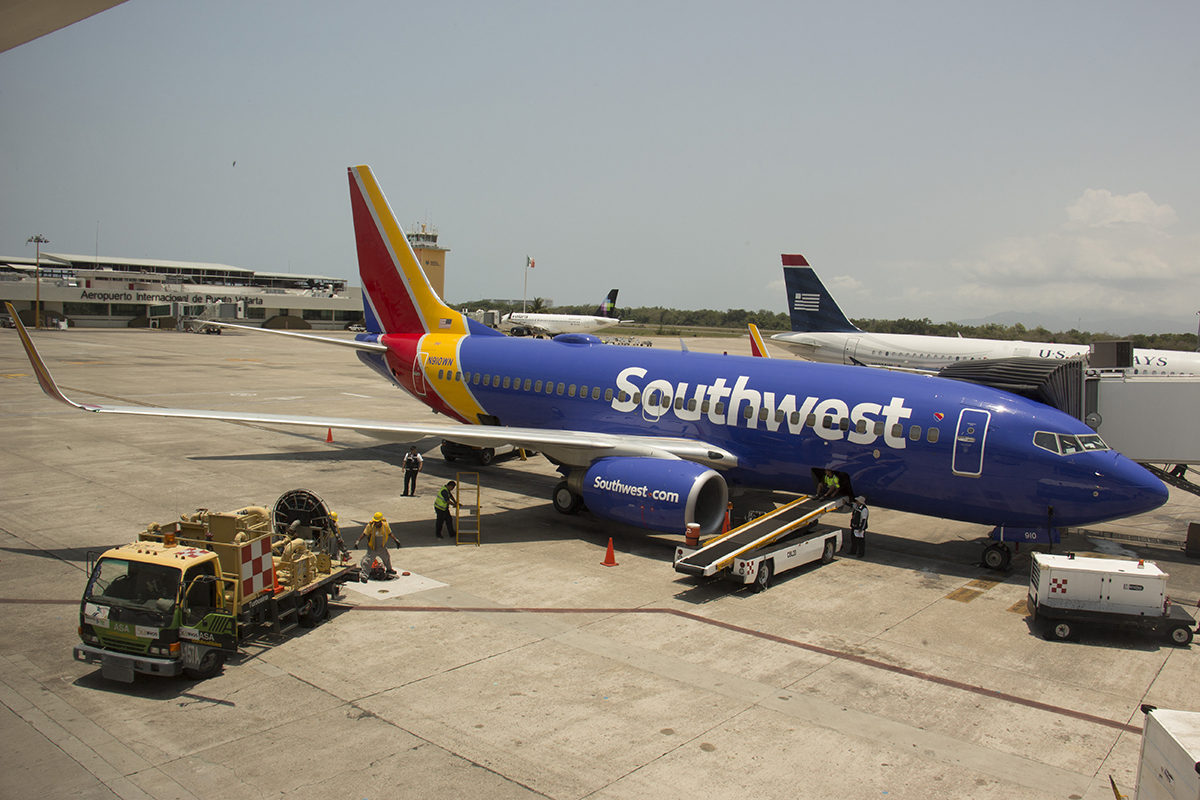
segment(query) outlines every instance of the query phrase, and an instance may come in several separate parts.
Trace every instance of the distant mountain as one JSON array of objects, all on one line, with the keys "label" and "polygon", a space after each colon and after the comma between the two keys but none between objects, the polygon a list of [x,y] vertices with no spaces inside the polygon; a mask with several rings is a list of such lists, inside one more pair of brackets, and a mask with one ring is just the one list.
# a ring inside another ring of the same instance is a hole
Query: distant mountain
[{"label": "distant mountain", "polygon": [[953,320],[958,324],[973,326],[996,324],[1007,326],[1021,324],[1030,329],[1041,326],[1052,332],[1060,332],[1075,329],[1095,333],[1103,332],[1118,335],[1169,333],[1196,333],[1198,318],[1174,317],[1101,317],[1097,315],[1084,315],[1071,319],[1048,314],[1032,312],[1003,312],[983,318]]}]

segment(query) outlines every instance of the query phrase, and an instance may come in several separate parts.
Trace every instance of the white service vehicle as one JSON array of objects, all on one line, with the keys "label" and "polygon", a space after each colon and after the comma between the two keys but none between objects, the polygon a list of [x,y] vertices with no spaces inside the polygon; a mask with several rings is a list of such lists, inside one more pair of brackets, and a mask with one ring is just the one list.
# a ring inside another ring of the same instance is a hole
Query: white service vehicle
[{"label": "white service vehicle", "polygon": [[1187,646],[1192,640],[1195,620],[1187,611],[1171,602],[1166,592],[1168,574],[1151,561],[1079,556],[1073,553],[1062,555],[1034,553],[1027,602],[1028,610],[1035,620],[1044,620],[1047,635],[1062,640],[1070,639],[1081,625],[1110,625],[1135,627],[1166,635],[1174,645]]},{"label": "white service vehicle", "polygon": [[1141,707],[1146,716],[1140,753],[1135,798],[1141,800],[1200,800],[1200,713],[1160,709],[1148,704]]},{"label": "white service vehicle", "polygon": [[[769,587],[774,576],[819,560],[824,564],[833,561],[835,553],[841,548],[844,534],[842,528],[814,522],[760,547],[745,552],[733,558],[731,562],[715,574],[727,580],[745,585],[753,584],[757,591],[764,591]],[[676,565],[699,549],[681,545],[676,548],[674,559]]]}]

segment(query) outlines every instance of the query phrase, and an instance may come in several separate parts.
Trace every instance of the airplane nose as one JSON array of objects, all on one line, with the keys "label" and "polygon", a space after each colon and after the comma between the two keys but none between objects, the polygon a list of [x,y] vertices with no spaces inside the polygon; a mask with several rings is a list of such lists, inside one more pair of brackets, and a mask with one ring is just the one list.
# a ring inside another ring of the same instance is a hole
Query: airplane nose
[{"label": "airplane nose", "polygon": [[1122,455],[1115,454],[1114,462],[1106,468],[1097,468],[1097,479],[1101,487],[1100,495],[1103,505],[1117,512],[1108,518],[1124,517],[1144,513],[1159,507],[1167,501],[1169,493],[1164,483],[1142,466]]}]

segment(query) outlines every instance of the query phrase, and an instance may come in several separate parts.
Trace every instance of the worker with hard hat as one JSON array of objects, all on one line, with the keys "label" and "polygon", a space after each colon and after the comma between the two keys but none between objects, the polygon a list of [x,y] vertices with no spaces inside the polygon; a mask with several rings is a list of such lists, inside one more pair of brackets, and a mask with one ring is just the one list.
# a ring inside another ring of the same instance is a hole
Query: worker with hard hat
[{"label": "worker with hard hat", "polygon": [[851,507],[852,511],[851,518],[850,555],[856,555],[861,559],[865,554],[865,532],[868,526],[869,510],[865,503],[865,496],[859,495],[852,500]]},{"label": "worker with hard hat", "polygon": [[360,564],[361,574],[365,576],[369,574],[376,558],[380,559],[389,575],[394,575],[390,560],[390,556],[387,551],[387,545],[389,541],[395,541],[397,548],[401,544],[394,536],[387,521],[381,512],[376,512],[356,541],[356,549],[365,536],[367,540],[367,552]]}]

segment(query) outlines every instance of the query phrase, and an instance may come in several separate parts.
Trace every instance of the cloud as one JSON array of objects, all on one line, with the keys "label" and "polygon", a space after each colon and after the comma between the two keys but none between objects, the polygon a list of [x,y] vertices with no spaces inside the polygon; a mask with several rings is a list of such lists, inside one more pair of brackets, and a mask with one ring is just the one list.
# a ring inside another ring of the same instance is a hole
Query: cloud
[{"label": "cloud", "polygon": [[992,311],[1062,311],[1066,309],[1132,313],[1192,314],[1200,292],[1200,236],[1193,234],[1173,236],[1164,229],[1179,221],[1171,205],[1157,204],[1144,192],[1114,196],[1110,191],[1090,189],[1066,208],[1067,221],[1057,228],[1043,233],[1004,240],[987,247],[979,259],[955,264],[966,280],[955,289],[955,302]]},{"label": "cloud", "polygon": [[1146,192],[1114,196],[1107,190],[1087,189],[1080,199],[1066,209],[1070,221],[1081,223],[1089,227],[1113,226],[1122,223],[1130,223],[1146,225],[1156,228],[1165,228],[1179,220],[1172,206],[1155,204]]}]

